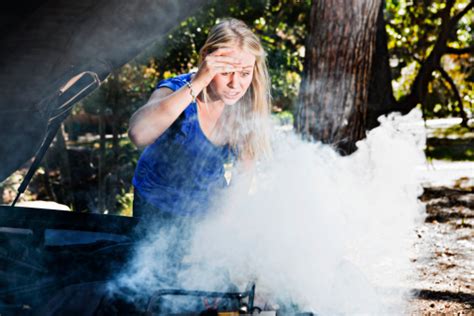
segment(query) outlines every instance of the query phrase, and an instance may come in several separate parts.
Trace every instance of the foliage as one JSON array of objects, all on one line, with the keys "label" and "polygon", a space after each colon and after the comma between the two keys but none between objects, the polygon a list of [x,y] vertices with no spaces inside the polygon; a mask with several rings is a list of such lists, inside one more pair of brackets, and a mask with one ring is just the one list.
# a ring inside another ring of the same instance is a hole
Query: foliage
[{"label": "foliage", "polygon": [[433,136],[439,138],[470,138],[474,139],[474,131],[467,127],[463,127],[458,124],[451,126],[447,128],[439,128],[434,130],[433,132]]},{"label": "foliage", "polygon": [[[386,27],[388,38],[388,47],[390,55],[390,65],[392,69],[394,93],[396,99],[400,99],[409,93],[420,66],[427,58],[434,46],[439,34],[442,20],[441,15],[447,2],[443,0],[387,0],[385,13]],[[473,56],[468,53],[451,53],[445,55],[442,60],[442,66],[453,80],[463,100],[466,110],[473,111],[474,89],[474,72],[472,68]],[[451,86],[440,73],[436,72],[428,88],[428,94],[424,103],[425,116],[434,117],[459,116],[459,105]],[[471,9],[467,14],[462,17],[448,42],[448,47],[460,49],[473,46],[472,26],[474,19],[474,13]],[[469,0],[457,0],[451,11],[451,16],[458,12],[468,4]]]},{"label": "foliage", "polygon": [[152,63],[160,79],[180,73],[188,72],[196,69],[199,61],[199,49],[204,43],[208,33],[213,25],[220,19],[227,17],[233,17],[243,20],[260,38],[268,55],[268,62],[272,85],[272,94],[275,104],[280,108],[286,109],[290,108],[298,93],[300,78],[300,74],[303,69],[304,45],[307,26],[307,13],[312,2],[308,0],[250,0],[240,1],[236,0],[224,1],[213,0],[197,14],[182,22],[179,27],[169,34],[165,40],[145,52],[143,56],[152,56]]},{"label": "foliage", "polygon": [[211,0],[209,4],[193,16],[184,21],[163,39],[158,41],[134,60],[115,72],[105,81],[100,89],[76,107],[75,112],[83,112],[97,114],[101,111],[107,115],[113,115],[120,123],[120,128],[122,132],[126,131],[129,117],[139,107],[145,103],[159,80],[171,77],[178,74],[196,70],[199,62],[199,49],[204,43],[208,33],[213,25],[220,19],[227,17],[233,17],[243,20],[260,37],[268,55],[268,65],[271,78],[273,102],[277,108],[290,109],[298,93],[300,81],[300,74],[303,69],[304,46],[307,24],[307,14],[311,4],[311,0],[249,0],[241,1],[237,0],[223,1]]},{"label": "foliage", "polygon": [[76,107],[76,113],[82,111],[87,113],[99,115],[101,112],[106,115],[113,116],[117,122],[119,130],[123,133],[128,129],[128,121],[135,110],[145,103],[156,85],[160,75],[157,71],[153,59],[148,64],[143,65],[133,62],[125,65],[109,76],[99,89],[85,99],[80,105]]},{"label": "foliage", "polygon": [[129,216],[129,217],[133,216],[133,189],[132,186],[128,192],[123,189],[122,190],[120,195],[119,193],[116,197],[117,202],[119,206],[119,209],[117,215],[125,216]]},{"label": "foliage", "polygon": [[[303,64],[311,0],[230,0],[226,1],[210,0],[208,5],[186,20],[128,64],[114,72],[96,92],[76,107],[75,112],[84,112],[112,119],[115,135],[125,133],[128,127],[128,121],[134,111],[146,102],[159,80],[190,71],[195,71],[199,61],[199,49],[203,44],[210,29],[222,17],[235,17],[247,23],[261,39],[267,53],[272,86],[272,97],[275,105],[274,118],[281,124],[293,124],[293,108],[299,89]],[[395,99],[399,100],[409,94],[421,64],[431,51],[440,31],[441,20],[440,13],[446,5],[445,0],[386,0],[385,17]],[[443,67],[456,84],[467,110],[473,110],[474,93],[472,55],[467,54],[446,54],[441,61]],[[425,102],[425,113],[427,117],[458,116],[459,107],[451,86],[437,71],[430,84]],[[119,167],[128,164],[135,166],[139,153],[126,137],[118,137],[119,143],[114,145],[107,140],[105,157],[106,175],[114,175]],[[460,20],[448,44],[451,48],[465,48],[473,45],[472,28],[474,14],[472,10]],[[115,193],[120,214],[130,214],[131,200],[130,187],[123,184],[131,182],[131,176],[121,177]],[[444,157],[448,151],[433,143],[427,153],[433,157]],[[457,0],[452,12],[458,11],[467,4],[469,0]],[[473,157],[465,149],[459,149],[463,152],[453,158]],[[99,142],[87,145],[97,149]]]},{"label": "foliage", "polygon": [[[126,130],[128,119],[137,108],[144,104],[159,80],[182,73],[196,70],[199,60],[199,50],[212,26],[222,17],[234,17],[243,20],[259,35],[268,54],[268,64],[271,77],[273,102],[277,108],[291,110],[298,94],[303,66],[305,37],[308,25],[308,15],[311,5],[311,0],[235,0],[223,1],[211,0],[208,5],[183,22],[164,38],[158,41],[134,60],[113,74],[104,84],[97,96],[84,104],[84,111],[91,113],[98,113],[97,104],[106,105],[105,112],[120,116],[122,131]],[[395,99],[399,100],[409,93],[420,66],[432,49],[440,30],[441,20],[440,14],[447,4],[442,0],[387,0],[385,11],[386,26]],[[472,54],[446,54],[442,60],[443,67],[454,80],[465,105],[472,107],[474,96],[474,70],[471,66],[473,59]],[[425,110],[428,117],[437,116],[457,115],[459,111],[457,101],[449,84],[439,73],[434,73],[435,79],[430,83]],[[472,28],[474,14],[472,10],[459,21],[455,34],[449,42],[449,46],[455,48],[465,48],[473,45]],[[457,0],[452,12],[458,11],[467,4],[469,0]],[[119,92],[115,91],[116,96],[110,101],[110,93],[117,81],[120,87]],[[120,106],[112,109],[114,101],[119,101]]]},{"label": "foliage", "polygon": [[294,115],[289,111],[279,111],[281,112],[274,113],[274,115],[273,116],[276,121],[277,124],[283,126],[287,125],[288,126],[293,126],[294,122]]}]

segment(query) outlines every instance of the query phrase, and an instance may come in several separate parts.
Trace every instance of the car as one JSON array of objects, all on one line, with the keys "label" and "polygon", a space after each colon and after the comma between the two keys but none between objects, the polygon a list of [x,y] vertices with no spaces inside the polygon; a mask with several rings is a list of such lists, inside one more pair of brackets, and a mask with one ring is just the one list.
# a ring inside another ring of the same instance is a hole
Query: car
[{"label": "car", "polygon": [[58,204],[50,203],[45,207],[18,206],[17,201],[28,185],[63,122],[67,118],[75,104],[97,89],[113,70],[122,66],[169,32],[174,27],[204,4],[205,0],[139,0],[129,1],[87,0],[77,1],[55,0],[15,0],[0,4],[0,33],[2,45],[0,49],[0,183],[31,160],[30,167],[19,188],[15,199],[11,205],[0,205],[0,315],[161,315],[160,302],[166,297],[186,297],[216,303],[190,314],[213,315],[226,309],[229,315],[255,312],[259,310],[254,304],[255,285],[251,283],[245,291],[215,292],[180,289],[151,289],[151,294],[133,302],[127,299],[127,289],[109,289],[108,282],[124,267],[140,237],[140,219],[87,212],[68,212]]},{"label": "car", "polygon": [[0,181],[4,180],[33,157],[32,165],[19,188],[17,197],[11,205],[0,205],[0,315],[25,315],[48,313],[69,308],[58,302],[58,293],[66,297],[69,288],[86,287],[91,288],[106,282],[126,261],[136,239],[134,228],[139,222],[137,218],[88,213],[70,212],[58,209],[20,207],[16,205],[19,196],[24,192],[62,122],[69,114],[76,103],[98,88],[111,72],[131,60],[148,46],[162,37],[203,3],[199,0],[182,1],[148,0],[122,1],[89,0],[77,1],[18,0],[1,3],[0,33],[2,45],[0,51],[0,136]]}]

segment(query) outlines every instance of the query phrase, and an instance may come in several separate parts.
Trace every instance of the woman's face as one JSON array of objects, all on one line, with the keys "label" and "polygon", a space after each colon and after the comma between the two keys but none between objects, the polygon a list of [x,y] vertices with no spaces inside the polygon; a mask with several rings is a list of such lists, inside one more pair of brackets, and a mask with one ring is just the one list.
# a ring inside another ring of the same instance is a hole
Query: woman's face
[{"label": "woman's face", "polygon": [[225,55],[228,56],[233,57],[241,60],[242,64],[242,71],[238,72],[220,73],[215,76],[209,85],[211,96],[214,100],[221,100],[226,104],[231,105],[236,103],[245,93],[249,87],[252,81],[254,67],[256,59],[254,55],[238,48],[235,48],[234,51]]}]

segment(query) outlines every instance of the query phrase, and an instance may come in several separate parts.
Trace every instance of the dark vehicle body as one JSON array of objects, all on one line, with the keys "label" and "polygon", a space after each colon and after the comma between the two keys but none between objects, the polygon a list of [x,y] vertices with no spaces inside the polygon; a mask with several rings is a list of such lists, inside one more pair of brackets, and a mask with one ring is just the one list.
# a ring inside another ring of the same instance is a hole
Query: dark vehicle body
[{"label": "dark vehicle body", "polygon": [[204,292],[196,290],[170,289],[150,289],[151,294],[131,301],[126,289],[109,290],[108,282],[123,269],[140,237],[140,222],[138,218],[15,206],[18,197],[25,189],[62,123],[76,103],[94,91],[113,71],[131,60],[147,47],[160,39],[203,4],[204,0],[85,0],[78,1],[61,0],[8,0],[0,4],[0,183],[32,159],[31,166],[18,190],[17,198],[12,205],[0,205],[0,315],[161,315],[160,304],[165,297],[188,297],[213,303],[207,310],[178,315],[217,315],[218,310],[237,311],[241,314],[252,314],[260,310],[253,305],[255,286],[251,284],[245,292]]},{"label": "dark vehicle body", "polygon": [[[0,182],[35,156],[30,173],[31,177],[61,124],[69,114],[74,104],[95,90],[110,73],[132,59],[151,44],[159,40],[197,8],[202,1],[133,0],[83,0],[79,1],[59,0],[14,0],[0,3],[0,118]],[[94,300],[87,296],[87,289],[100,289],[126,262],[136,238],[133,233],[138,220],[134,218],[2,205],[0,209],[0,315],[64,314],[68,304],[74,309],[74,304],[91,305],[89,313],[94,314]],[[75,287],[76,303],[70,301],[67,290]],[[28,184],[28,178],[18,190],[22,193]]]}]

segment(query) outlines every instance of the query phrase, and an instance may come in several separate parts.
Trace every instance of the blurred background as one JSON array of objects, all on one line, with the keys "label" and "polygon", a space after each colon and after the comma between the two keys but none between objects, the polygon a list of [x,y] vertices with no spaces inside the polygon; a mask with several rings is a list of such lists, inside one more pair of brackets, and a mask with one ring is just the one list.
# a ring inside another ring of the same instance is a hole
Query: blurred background
[{"label": "blurred background", "polygon": [[[210,28],[222,17],[236,17],[246,22],[259,35],[268,54],[268,64],[271,75],[274,119],[281,125],[295,126],[304,133],[305,127],[297,124],[297,116],[304,108],[306,92],[300,91],[303,76],[310,76],[311,61],[306,52],[308,45],[323,47],[324,43],[314,43],[318,38],[316,21],[311,22],[311,17],[322,10],[316,6],[329,6],[325,1],[280,0],[248,1],[211,1],[196,14],[187,19],[165,37],[160,39],[136,58],[117,70],[91,95],[76,105],[71,116],[67,118],[29,188],[28,192],[22,196],[22,200],[52,200],[68,206],[75,211],[87,211],[130,216],[132,197],[131,179],[139,153],[126,135],[129,119],[134,111],[145,103],[159,80],[197,69],[198,52]],[[377,87],[371,82],[364,83],[369,93],[368,116],[363,125],[366,131],[376,125],[377,115],[398,111],[405,113],[415,107],[422,110],[427,132],[426,154],[428,161],[439,160],[450,162],[474,162],[472,118],[474,94],[473,41],[474,10],[465,8],[470,1],[414,0],[387,0],[380,6],[382,13],[375,16],[373,32],[377,33],[376,45],[383,46],[375,51],[372,69],[383,69],[388,64],[390,75],[384,74]],[[25,170],[19,170],[0,185],[2,203],[10,203]],[[370,96],[383,91],[382,101],[370,103]],[[370,10],[370,7],[358,9],[345,6],[332,11]],[[335,143],[334,139],[315,136],[324,142]],[[381,87],[380,82],[388,82],[389,86]],[[349,147],[346,153],[354,151]],[[456,18],[454,23],[447,23]]]}]

